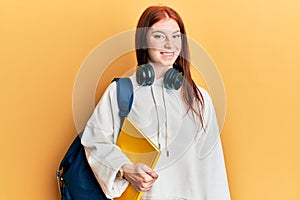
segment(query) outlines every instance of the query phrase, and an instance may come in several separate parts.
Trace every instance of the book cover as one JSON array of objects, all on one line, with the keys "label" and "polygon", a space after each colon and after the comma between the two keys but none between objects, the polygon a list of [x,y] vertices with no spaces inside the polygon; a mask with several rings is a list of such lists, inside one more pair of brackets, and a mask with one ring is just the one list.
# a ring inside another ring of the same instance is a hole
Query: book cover
[{"label": "book cover", "polygon": [[[132,163],[143,163],[147,165],[153,169],[155,166],[161,153],[159,148],[134,124],[131,120],[126,117],[123,124],[116,144],[120,147],[123,153],[130,159]],[[113,198],[116,200],[139,200],[143,192],[137,192],[132,185],[129,184],[123,194],[118,198]]]}]

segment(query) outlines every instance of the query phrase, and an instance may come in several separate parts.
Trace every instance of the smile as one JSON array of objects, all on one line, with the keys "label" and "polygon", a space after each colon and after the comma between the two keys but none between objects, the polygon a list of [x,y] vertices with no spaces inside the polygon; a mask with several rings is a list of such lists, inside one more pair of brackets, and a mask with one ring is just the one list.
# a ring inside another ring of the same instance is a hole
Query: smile
[{"label": "smile", "polygon": [[174,56],[174,52],[161,52],[162,55],[167,58],[172,58]]}]

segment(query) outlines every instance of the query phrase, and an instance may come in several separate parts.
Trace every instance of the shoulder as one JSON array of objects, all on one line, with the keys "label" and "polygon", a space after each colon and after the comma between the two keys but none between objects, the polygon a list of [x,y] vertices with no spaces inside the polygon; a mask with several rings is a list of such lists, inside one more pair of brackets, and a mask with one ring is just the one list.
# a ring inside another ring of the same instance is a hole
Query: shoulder
[{"label": "shoulder", "polygon": [[106,87],[104,91],[101,96],[101,97],[97,103],[96,109],[102,104],[106,104],[110,102],[114,99],[116,98],[117,88],[116,81],[113,81],[109,83]]},{"label": "shoulder", "polygon": [[203,98],[203,114],[204,118],[208,117],[212,115],[215,115],[215,111],[212,98],[211,97],[211,96],[207,90],[202,87],[198,86],[197,86]]},{"label": "shoulder", "polygon": [[[111,99],[115,99],[115,101],[117,97],[117,93],[118,87],[117,80],[113,80],[107,87],[105,90],[105,91],[102,96],[102,98],[106,98],[109,97]],[[123,77],[119,79],[129,78],[132,84],[133,88],[135,88],[137,84],[135,78],[132,76],[128,76],[130,77]],[[129,90],[129,85],[125,84],[125,82],[121,82],[119,85],[119,86],[121,90],[124,89]],[[126,87],[123,85],[124,83],[126,86]]]},{"label": "shoulder", "polygon": [[[102,97],[109,96],[115,96],[117,92],[117,83],[116,85],[117,81],[115,80],[114,80],[110,83],[109,83],[105,90],[105,92],[104,92]],[[121,77],[124,78],[128,78],[130,79],[133,86],[134,87],[135,87],[139,84],[136,81],[135,76],[130,76],[128,77]]]},{"label": "shoulder", "polygon": [[207,103],[205,102],[211,103],[212,99],[211,101],[211,97],[208,91],[202,87],[201,86],[197,86],[197,87],[201,94],[203,98],[204,103]]},{"label": "shoulder", "polygon": [[105,90],[104,94],[103,92],[102,98],[108,97],[116,94],[116,86],[117,88],[116,84],[116,81],[113,81],[110,83],[109,84]]}]

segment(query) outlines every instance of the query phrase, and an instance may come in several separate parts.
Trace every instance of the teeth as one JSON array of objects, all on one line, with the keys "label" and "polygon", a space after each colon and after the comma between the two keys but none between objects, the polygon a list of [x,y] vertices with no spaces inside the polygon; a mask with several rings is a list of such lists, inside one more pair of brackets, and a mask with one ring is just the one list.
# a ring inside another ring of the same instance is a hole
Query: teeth
[{"label": "teeth", "polygon": [[172,56],[174,54],[171,52],[163,52],[162,54],[166,56]]}]

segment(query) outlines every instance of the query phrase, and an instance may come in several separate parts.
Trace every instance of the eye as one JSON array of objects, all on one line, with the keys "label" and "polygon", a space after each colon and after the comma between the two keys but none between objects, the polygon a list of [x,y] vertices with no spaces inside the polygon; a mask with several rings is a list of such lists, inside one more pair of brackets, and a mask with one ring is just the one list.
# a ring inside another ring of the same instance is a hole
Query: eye
[{"label": "eye", "polygon": [[174,39],[178,39],[181,38],[181,34],[179,32],[178,34],[174,34],[173,37]]},{"label": "eye", "polygon": [[161,40],[165,39],[165,35],[160,33],[156,33],[152,36],[156,39]]}]

